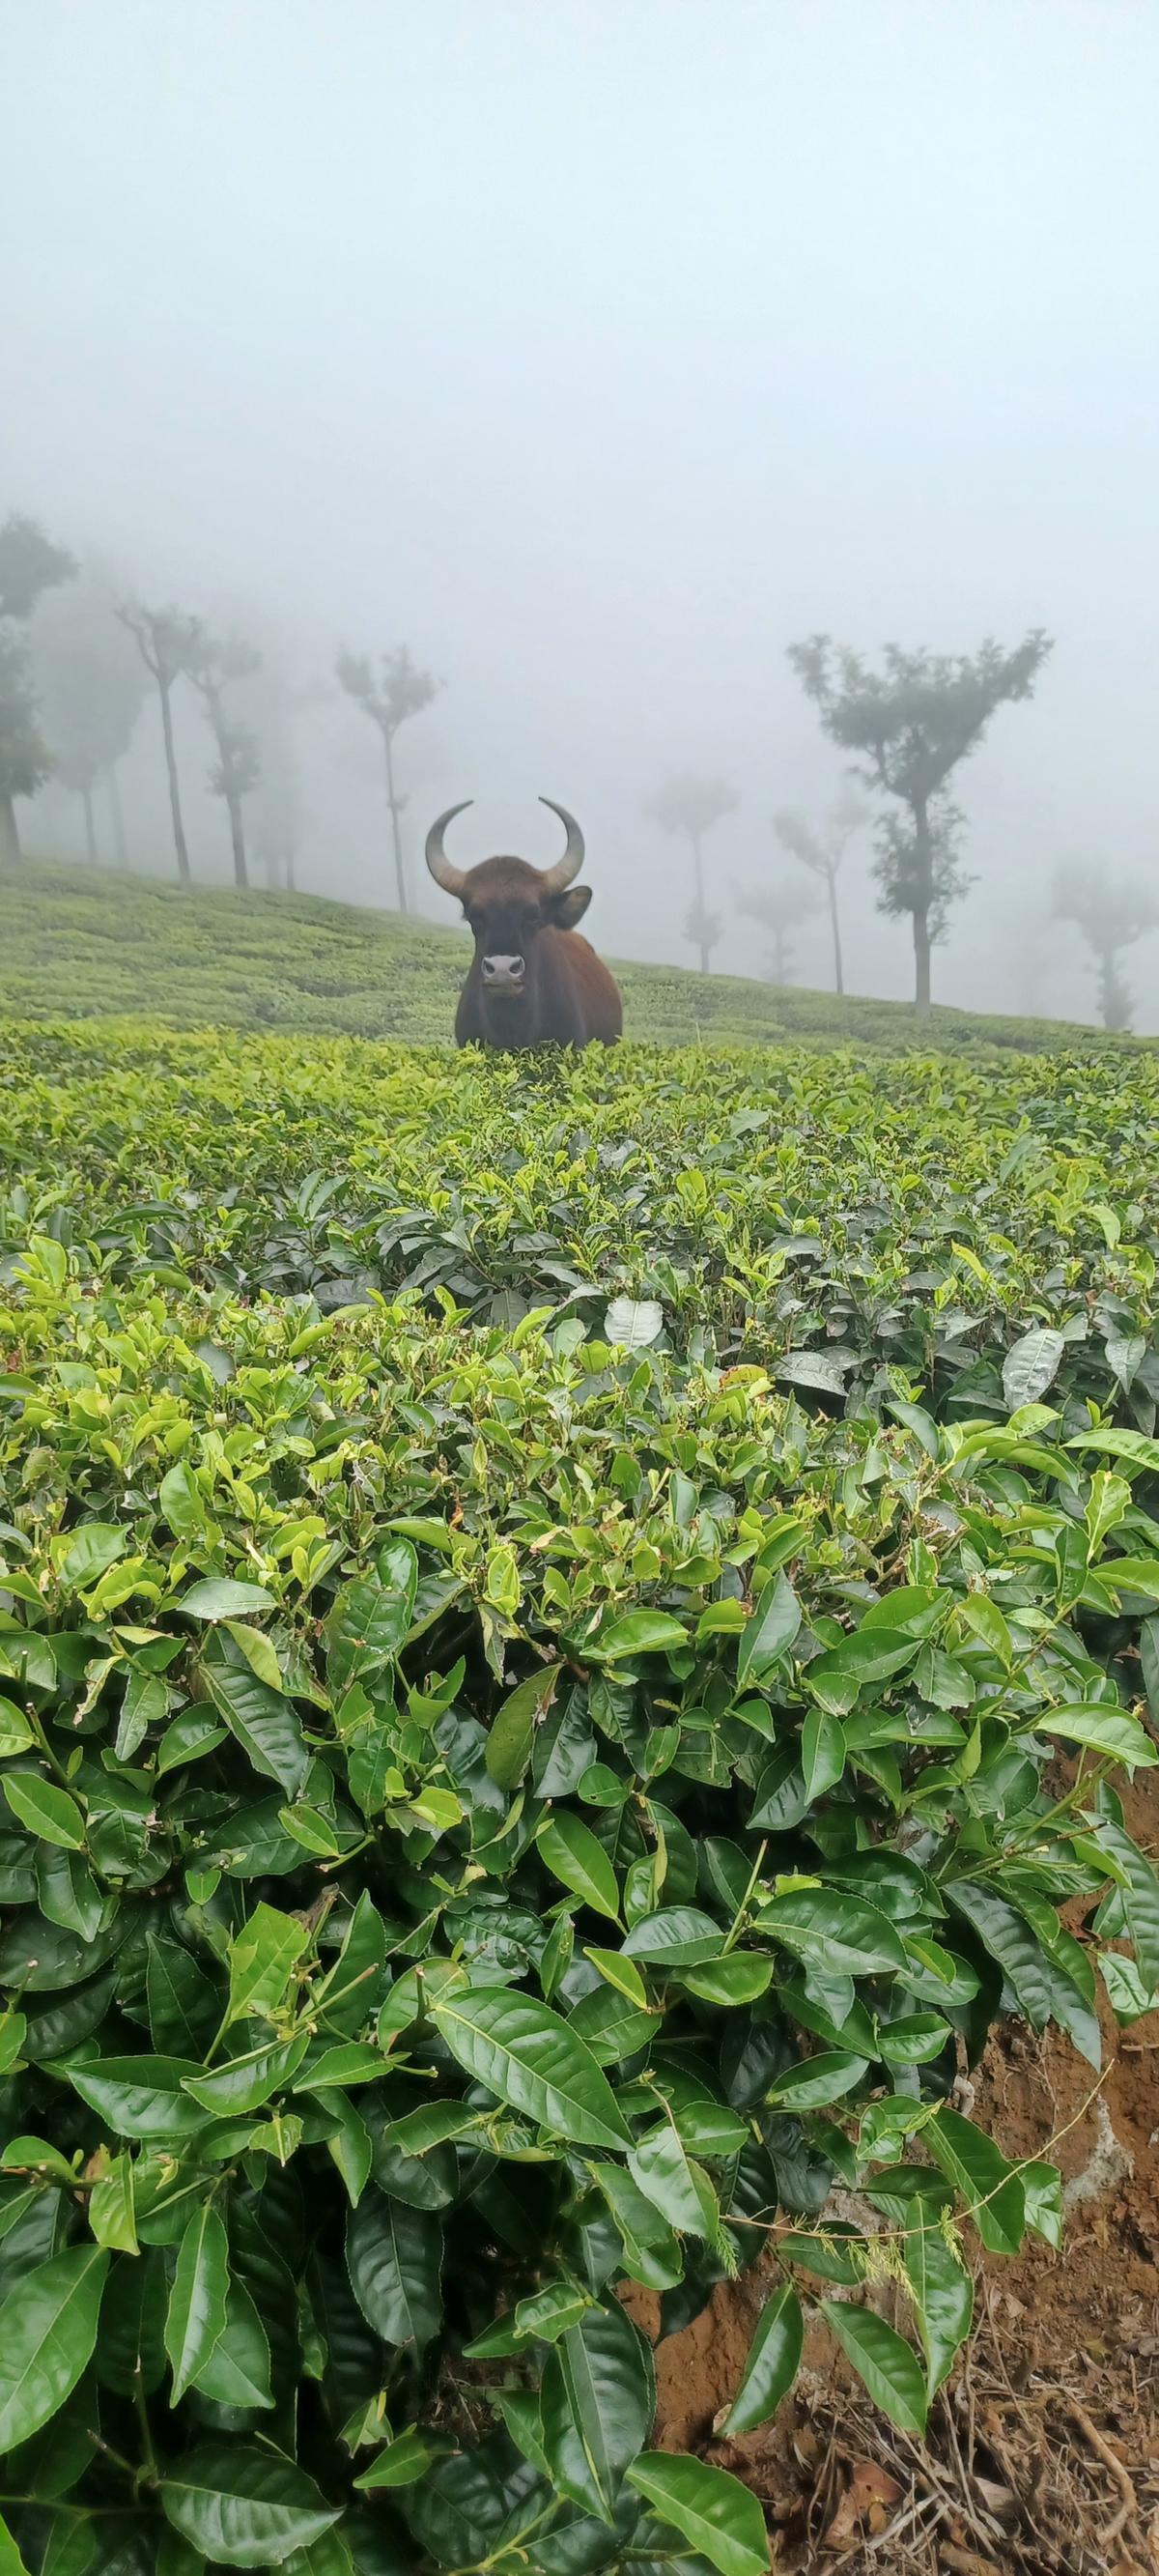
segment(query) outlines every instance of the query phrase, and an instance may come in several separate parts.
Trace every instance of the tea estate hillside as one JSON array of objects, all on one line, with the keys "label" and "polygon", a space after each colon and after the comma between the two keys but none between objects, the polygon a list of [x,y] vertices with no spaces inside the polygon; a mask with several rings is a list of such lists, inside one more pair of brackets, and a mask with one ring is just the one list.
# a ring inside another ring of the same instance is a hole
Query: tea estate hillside
[{"label": "tea estate hillside", "polygon": [[[30,862],[0,873],[0,1012],[19,1019],[146,1015],[178,1025],[253,1026],[440,1044],[449,1038],[469,948],[463,932],[312,896],[179,888],[157,880]],[[1086,1051],[1140,1043],[1070,1023],[1014,1019],[937,1007],[920,1026],[908,1005],[613,960],[630,1038],[661,1045],[719,1041],[953,1051],[984,1046],[1033,1052]]]}]

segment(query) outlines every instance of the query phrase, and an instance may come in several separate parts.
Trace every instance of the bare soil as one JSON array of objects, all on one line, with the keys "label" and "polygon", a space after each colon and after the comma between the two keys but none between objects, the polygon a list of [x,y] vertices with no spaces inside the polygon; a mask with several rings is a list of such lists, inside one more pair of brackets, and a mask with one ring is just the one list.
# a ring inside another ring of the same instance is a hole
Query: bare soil
[{"label": "bare soil", "polygon": [[[824,2332],[811,2336],[797,2388],[771,2425],[732,2444],[717,2440],[714,2428],[736,2389],[767,2284],[758,2274],[718,2289],[704,2314],[656,2349],[661,2444],[700,2450],[746,2480],[765,2502],[777,2576],[1024,2576],[1159,2576],[1159,2012],[1121,2035],[1104,2011],[1106,2063],[1100,2080],[1056,2031],[1039,2038],[1016,2022],[993,2039],[978,2079],[974,2110],[1011,2158],[1047,2156],[1062,2168],[1069,2206],[1063,2251],[1056,2256],[1038,2242],[1015,2260],[978,2256],[975,2344],[933,2410],[926,2443],[898,2434],[866,2400]],[[1128,1827],[1153,1857],[1159,1849],[1159,1774],[1144,1774],[1128,1804]],[[632,2310],[654,2332],[655,2316],[641,2293]]]}]

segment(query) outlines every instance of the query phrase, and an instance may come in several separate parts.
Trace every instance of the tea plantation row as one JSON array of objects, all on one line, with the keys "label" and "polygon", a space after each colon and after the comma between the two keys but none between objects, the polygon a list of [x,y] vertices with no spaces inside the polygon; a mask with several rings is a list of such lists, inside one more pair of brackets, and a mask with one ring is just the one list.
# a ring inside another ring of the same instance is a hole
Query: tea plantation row
[{"label": "tea plantation row", "polygon": [[[104,871],[30,863],[0,874],[0,1010],[27,1017],[159,1013],[175,1024],[284,1028],[441,1044],[448,1038],[470,947],[453,906],[447,903],[445,926],[307,896],[196,889]],[[738,978],[700,976],[674,968],[617,963],[629,1033],[637,1040],[677,1046],[709,1038],[753,1045],[771,1040],[905,1049],[914,1039],[913,1011],[900,1004],[782,988]],[[1132,1047],[1135,1042],[1061,1025],[937,1009],[931,1019],[940,1048]]]},{"label": "tea plantation row", "polygon": [[[1062,2235],[1059,2179],[1047,2162],[1012,2164],[953,2099],[999,2013],[1057,2025],[1100,2068],[1099,1984],[1125,2026],[1159,1988],[1159,1878],[1126,1833],[1117,1784],[1153,1760],[1159,1689],[1155,1130],[1159,1069],[1148,1053],[1002,1063],[688,1051],[519,1067],[350,1043],[43,1024],[4,1031],[0,1317],[0,1903],[0,2499],[2,2576],[176,2576],[276,2565],[296,2576],[759,2575],[770,2555],[757,2497],[711,2463],[654,2449],[652,2351],[616,2294],[629,2281],[656,2294],[663,2335],[697,2314],[717,2280],[759,2260],[768,2295],[728,2423],[757,2428],[793,2383],[808,2317],[819,2314],[880,2405],[918,2432],[970,2329],[974,2259]],[[902,2332],[877,2313],[883,2279],[903,2291]],[[828,2210],[835,2187],[860,2194],[858,2227]]]}]

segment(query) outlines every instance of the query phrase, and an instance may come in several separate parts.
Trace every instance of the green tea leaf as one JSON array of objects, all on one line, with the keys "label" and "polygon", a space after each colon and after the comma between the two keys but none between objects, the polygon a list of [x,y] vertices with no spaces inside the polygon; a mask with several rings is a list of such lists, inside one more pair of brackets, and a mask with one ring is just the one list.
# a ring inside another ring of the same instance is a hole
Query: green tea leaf
[{"label": "green tea leaf", "polygon": [[437,2332],[442,2314],[440,2279],[442,2259],[442,2231],[437,2218],[427,2211],[406,2206],[373,2189],[364,2193],[347,2223],[347,2254],[351,2283],[363,2314],[386,2343],[400,2347],[412,2344],[421,2352]]},{"label": "green tea leaf", "polygon": [[277,1782],[285,1793],[295,1797],[304,1784],[309,1761],[292,1701],[260,1680],[228,1634],[217,1631],[201,1667],[215,1706],[256,1770]]},{"label": "green tea leaf", "polygon": [[723,2576],[764,2576],[771,2563],[762,2510],[756,2496],[729,2473],[693,2457],[654,2452],[644,2454],[627,2472],[628,2483],[644,2496],[660,2519],[678,2531],[696,2552]]},{"label": "green tea leaf", "polygon": [[193,2376],[200,2392],[217,2403],[235,2408],[264,2410],[273,2407],[270,2345],[254,2302],[240,2281],[232,2280],[227,2291],[224,2326]]},{"label": "green tea leaf", "polygon": [[765,2303],[752,2340],[741,2382],[723,2428],[726,2440],[756,2428],[773,2416],[795,2381],[803,2349],[804,2322],[800,2304],[790,2283],[784,2283]]},{"label": "green tea leaf", "polygon": [[823,2107],[841,2098],[861,2082],[867,2071],[867,2059],[843,2050],[822,2051],[773,2078],[766,2098],[773,2108],[798,2112]]},{"label": "green tea leaf", "polygon": [[224,2332],[229,2281],[228,2245],[225,2227],[213,2201],[208,2200],[192,2214],[180,2242],[165,2324],[165,2344],[172,2372],[171,2405],[177,2404]]},{"label": "green tea leaf", "polygon": [[844,1730],[838,1718],[822,1708],[809,1711],[803,1726],[801,1756],[806,1798],[811,1804],[842,1777],[846,1761],[846,1740]]},{"label": "green tea leaf", "polygon": [[686,1633],[680,1622],[669,1614],[649,1609],[641,1609],[623,1614],[586,1646],[586,1652],[593,1661],[611,1663],[644,1654],[665,1652],[685,1647],[687,1641]]},{"label": "green tea leaf", "polygon": [[210,1623],[256,1616],[275,1607],[274,1599],[263,1587],[239,1580],[209,1578],[193,1585],[173,1606],[179,1615]]},{"label": "green tea leaf", "polygon": [[928,2401],[924,2374],[911,2346],[874,2311],[835,2301],[823,2301],[820,2311],[875,2403],[902,2431],[919,2435],[924,2432]]},{"label": "green tea leaf", "polygon": [[435,2454],[432,2446],[415,2426],[410,2426],[381,2451],[368,2469],[354,2480],[355,2487],[361,2492],[409,2486],[426,2475]]},{"label": "green tea leaf", "polygon": [[615,1921],[619,1915],[619,1893],[613,1869],[596,1835],[578,1818],[564,1812],[547,1820],[537,1835],[537,1849],[555,1877],[593,1909]]},{"label": "green tea leaf", "polygon": [[625,2471],[648,2439],[655,2408],[655,2382],[650,2348],[618,2303],[589,2306],[578,2323],[564,2333],[545,2370],[542,2394],[542,2440],[550,2476],[557,2488],[601,2521],[610,2522]]},{"label": "green tea leaf", "polygon": [[554,1700],[563,1666],[557,1662],[528,1677],[509,1694],[491,1726],[484,1757],[489,1777],[504,1789],[515,1789],[527,1771],[536,1730]]},{"label": "green tea leaf", "polygon": [[431,2003],[431,2016],[449,2048],[471,2076],[499,2098],[558,2135],[605,2151],[626,2147],[631,2141],[608,2082],[590,2051],[570,2027],[541,2002],[507,1989],[478,1988],[442,1995]]},{"label": "green tea leaf", "polygon": [[34,1742],[33,1731],[23,1713],[7,1698],[0,1697],[0,1760],[24,1753]]},{"label": "green tea leaf", "polygon": [[855,1976],[890,1972],[901,1974],[907,1965],[904,1945],[890,1922],[876,1909],[837,1889],[805,1888],[788,1891],[763,1908],[758,1922],[761,1935],[781,1944],[822,1974]]},{"label": "green tea leaf", "polygon": [[328,2505],[311,2478],[277,2454],[234,2440],[203,2444],[167,2469],[160,2480],[159,2497],[163,2512],[178,2533],[203,2556],[227,2566],[264,2568],[284,2561],[291,2550],[309,2546],[339,2520],[340,2507]]},{"label": "green tea leaf", "polygon": [[762,1594],[741,1635],[738,1653],[738,1683],[758,1682],[776,1667],[788,1653],[800,1629],[802,1613],[799,1601],[786,1575],[779,1571]]},{"label": "green tea leaf", "polygon": [[934,2161],[963,2198],[984,2245],[992,2252],[1012,2254],[1020,2249],[1025,2227],[1025,2197],[1017,2170],[1009,2166],[994,2142],[964,2116],[944,2107],[923,2128],[923,2139]]},{"label": "green tea leaf", "polygon": [[1052,1328],[1038,1327],[1024,1334],[1011,1347],[1002,1366],[1002,1383],[1008,1409],[1013,1414],[1025,1405],[1038,1402],[1056,1375],[1066,1346],[1063,1335]]},{"label": "green tea leaf", "polygon": [[199,2073],[196,2063],[169,2057],[145,2055],[99,2059],[83,2064],[73,2060],[55,2069],[118,2136],[150,2140],[168,2140],[191,2136],[207,2125],[208,2114],[183,2090],[185,2080]]},{"label": "green tea leaf", "polygon": [[[230,1976],[228,2018],[231,2023],[241,2018],[272,2017],[281,2007],[292,1975],[307,1942],[305,1926],[264,1903],[257,1904],[246,1925],[229,1943],[228,1958]],[[196,2078],[201,2070],[191,2068],[190,2075]]]},{"label": "green tea leaf", "polygon": [[19,2281],[0,2307],[0,2456],[16,2448],[55,2416],[86,2368],[95,2346],[101,2297],[110,2258],[106,2250],[91,2244],[66,2251],[36,2266]]},{"label": "green tea leaf", "polygon": [[121,1558],[127,1545],[127,1534],[111,1523],[89,1522],[78,1531],[65,1551],[60,1564],[60,1579],[63,1586],[71,1590],[94,1584],[104,1572]]},{"label": "green tea leaf", "polygon": [[1102,1704],[1051,1708],[1035,1721],[1035,1732],[1059,1736],[1087,1747],[1131,1768],[1150,1767],[1159,1762],[1159,1752],[1139,1722],[1125,1711]]},{"label": "green tea leaf", "polygon": [[955,2358],[969,2334],[973,2310],[973,2282],[960,2257],[931,2214],[918,2214],[904,2241],[903,2258],[927,2362],[927,2394],[931,2399],[949,2375]]},{"label": "green tea leaf", "polygon": [[64,1790],[34,1774],[7,1773],[3,1780],[4,1795],[13,1814],[32,1834],[57,1847],[76,1851],[83,1847],[86,1837],[85,1820],[75,1800]]},{"label": "green tea leaf", "polygon": [[202,2075],[185,2079],[184,2088],[197,2103],[220,2116],[242,2116],[257,2109],[278,2091],[288,2086],[303,2060],[309,2045],[309,2033],[303,2030],[290,2041],[265,2044]]}]

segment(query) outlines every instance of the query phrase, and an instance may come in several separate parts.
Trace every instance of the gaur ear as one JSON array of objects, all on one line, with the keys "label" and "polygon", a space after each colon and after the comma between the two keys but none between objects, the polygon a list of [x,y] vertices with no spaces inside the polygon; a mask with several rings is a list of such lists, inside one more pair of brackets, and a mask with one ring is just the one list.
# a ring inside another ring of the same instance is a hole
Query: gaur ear
[{"label": "gaur ear", "polygon": [[586,912],[591,901],[592,889],[587,885],[577,885],[549,898],[545,909],[550,925],[566,929],[574,928]]}]

